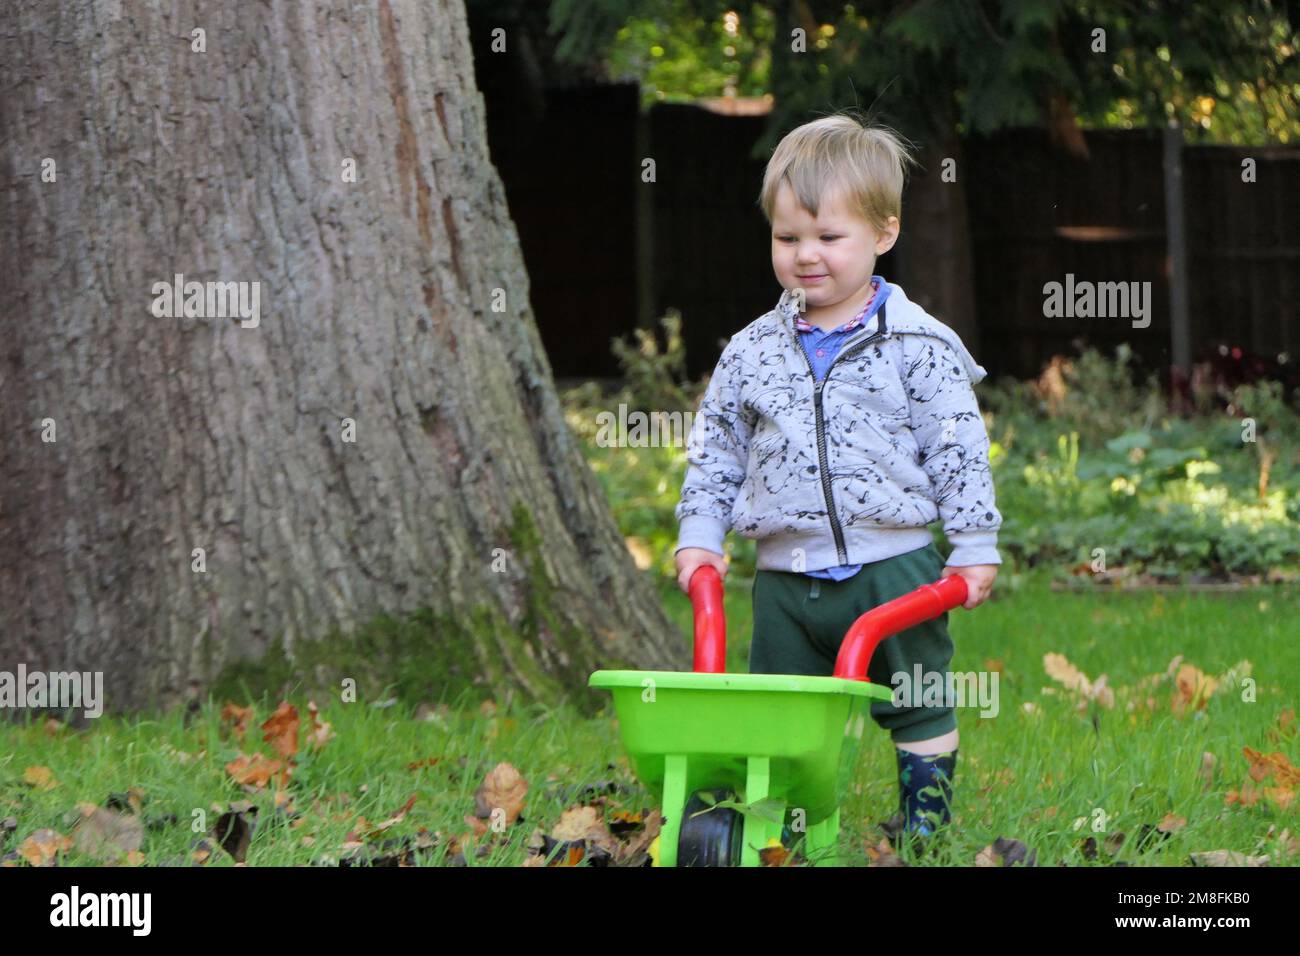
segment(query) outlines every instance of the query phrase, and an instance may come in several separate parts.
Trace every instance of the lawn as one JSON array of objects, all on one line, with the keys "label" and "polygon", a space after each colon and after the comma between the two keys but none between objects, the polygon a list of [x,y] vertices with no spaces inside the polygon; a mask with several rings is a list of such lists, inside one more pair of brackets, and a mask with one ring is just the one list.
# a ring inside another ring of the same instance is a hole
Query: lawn
[{"label": "lawn", "polygon": [[[189,865],[338,865],[340,861],[419,865],[520,865],[530,858],[530,843],[581,865],[602,862],[601,846],[623,861],[657,800],[630,776],[612,714],[588,720],[572,710],[357,703],[323,701],[315,718],[303,699],[262,727],[280,701],[260,701],[246,714],[213,700],[193,711],[128,722],[105,716],[83,731],[39,720],[5,728],[0,760],[0,854],[10,866],[58,855],[60,864]],[[998,581],[994,599],[973,611],[952,611],[956,671],[997,671],[1000,695],[997,717],[981,718],[976,708],[959,709],[960,744],[953,826],[946,839],[918,858],[905,848],[901,862],[913,865],[969,865],[990,860],[987,848],[1000,837],[1026,844],[1040,865],[1188,865],[1192,853],[1228,851],[1293,866],[1300,745],[1292,719],[1299,660],[1300,589],[1291,586],[1237,593],[1063,593],[1052,590],[1046,573],[1031,572]],[[893,755],[886,733],[871,724],[842,813],[842,850],[848,866],[897,862],[880,848],[879,824],[894,812],[897,796]],[[750,580],[727,581],[732,670],[745,670]],[[669,580],[658,580],[667,609],[688,639],[690,604]],[[292,774],[281,787],[268,763],[235,762],[259,752],[265,761],[292,759]],[[475,817],[477,791],[487,807],[503,807],[499,819]],[[1057,659],[1049,677],[1043,658],[1062,653],[1077,671]]]}]

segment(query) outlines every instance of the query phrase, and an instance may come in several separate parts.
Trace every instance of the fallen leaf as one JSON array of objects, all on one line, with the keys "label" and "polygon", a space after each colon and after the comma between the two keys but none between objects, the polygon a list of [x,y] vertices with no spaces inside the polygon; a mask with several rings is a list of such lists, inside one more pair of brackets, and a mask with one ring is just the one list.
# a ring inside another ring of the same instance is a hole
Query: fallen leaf
[{"label": "fallen leaf", "polygon": [[197,841],[191,848],[190,857],[192,865],[203,865],[211,858],[214,848],[211,842],[208,839],[204,838]]},{"label": "fallen leaf", "polygon": [[1204,673],[1190,663],[1184,663],[1179,667],[1175,680],[1175,689],[1171,698],[1171,708],[1175,714],[1180,716],[1189,710],[1204,709],[1217,686],[1217,680]]},{"label": "fallen leaf", "polygon": [[1243,752],[1250,764],[1250,776],[1257,781],[1263,781],[1275,776],[1279,786],[1290,788],[1300,785],[1300,769],[1291,765],[1285,754],[1279,751],[1265,754],[1244,746]]},{"label": "fallen leaf", "polygon": [[505,812],[505,824],[509,826],[515,822],[525,805],[525,798],[528,788],[527,782],[511,764],[502,761],[486,774],[483,782],[475,792],[475,815],[482,819],[490,819],[493,809],[500,808]]},{"label": "fallen leaf", "polygon": [[45,867],[55,865],[59,853],[65,853],[73,847],[74,842],[71,838],[51,829],[45,828],[35,832],[19,845],[17,852],[33,867]]},{"label": "fallen leaf", "polygon": [[579,806],[566,809],[551,832],[550,837],[558,842],[572,843],[582,841],[586,853],[590,858],[594,848],[611,858],[617,855],[617,844],[605,823],[600,808],[593,806]]},{"label": "fallen leaf", "polygon": [[242,744],[246,730],[247,721],[251,719],[253,714],[253,707],[241,707],[231,702],[227,702],[220,713],[221,725],[223,733],[232,731],[238,741]]},{"label": "fallen leaf", "polygon": [[1088,679],[1085,674],[1074,665],[1062,654],[1051,652],[1044,655],[1043,664],[1047,675],[1078,695],[1081,709],[1086,709],[1087,702],[1094,701],[1106,709],[1114,708],[1115,701],[1114,691],[1108,686],[1106,674],[1100,675],[1095,682]]},{"label": "fallen leaf", "polygon": [[1177,816],[1171,811],[1156,825],[1156,829],[1166,833],[1171,833],[1183,828],[1187,822],[1186,818]]},{"label": "fallen leaf", "polygon": [[1019,864],[1031,867],[1036,866],[1036,851],[1032,851],[1021,841],[999,836],[993,843],[977,853],[975,866],[982,867],[1012,866]]},{"label": "fallen leaf", "polygon": [[259,753],[250,756],[241,754],[233,761],[227,764],[225,769],[237,783],[259,788],[265,787],[272,776],[279,773],[285,778],[280,761],[271,760]]},{"label": "fallen leaf", "polygon": [[866,847],[866,853],[869,860],[868,867],[877,867],[881,868],[894,867],[905,867],[906,863],[899,857],[889,839],[885,837],[875,844]]},{"label": "fallen leaf", "polygon": [[[412,795],[404,805],[391,817],[378,823],[367,825],[363,830],[367,838],[390,828],[403,820],[418,799],[418,795]],[[364,823],[364,816],[360,819]]]},{"label": "fallen leaf", "polygon": [[52,790],[59,785],[50,768],[45,766],[28,766],[23,773],[23,783],[41,790]]},{"label": "fallen leaf", "polygon": [[777,839],[771,838],[767,845],[759,849],[760,866],[767,867],[777,867],[791,865],[795,865],[792,853]]},{"label": "fallen leaf", "polygon": [[291,759],[298,751],[298,735],[300,720],[296,707],[283,700],[277,709],[260,727],[264,731],[263,740],[268,743],[285,759]]},{"label": "fallen leaf", "polygon": [[312,722],[312,729],[309,733],[307,738],[309,746],[313,749],[321,749],[326,742],[334,736],[330,723],[319,721],[319,710],[314,701],[308,701],[309,714]]},{"label": "fallen leaf", "polygon": [[1193,866],[1212,867],[1260,867],[1268,865],[1268,856],[1250,856],[1236,851],[1224,850],[1216,850],[1189,854]]},{"label": "fallen leaf", "polygon": [[247,852],[255,825],[248,820],[243,812],[233,810],[222,814],[214,825],[211,835],[224,850],[237,862],[245,862]]},{"label": "fallen leaf", "polygon": [[[626,841],[619,844],[613,865],[627,867],[647,866],[651,860],[653,846],[657,852],[657,842],[664,822],[663,815],[656,809],[639,815],[643,824],[629,833]],[[611,830],[622,837],[622,825],[610,822]]]},{"label": "fallen leaf", "polygon": [[1043,656],[1043,665],[1048,676],[1065,685],[1067,689],[1086,692],[1090,689],[1090,685],[1085,675],[1063,655],[1055,652],[1049,652]]},{"label": "fallen leaf", "polygon": [[78,804],[81,815],[74,828],[72,834],[77,850],[102,861],[118,858],[130,852],[139,850],[144,837],[144,827],[138,816],[116,812],[88,803]]}]

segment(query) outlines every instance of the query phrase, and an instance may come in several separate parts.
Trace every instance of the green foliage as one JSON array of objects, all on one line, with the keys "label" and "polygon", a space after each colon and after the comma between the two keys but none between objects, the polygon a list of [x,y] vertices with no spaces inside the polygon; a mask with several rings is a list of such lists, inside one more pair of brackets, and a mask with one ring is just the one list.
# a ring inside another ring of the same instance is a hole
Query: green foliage
[{"label": "green foliage", "polygon": [[[1300,136],[1300,62],[1295,15],[1290,5],[1272,0],[1232,0],[1228,3],[1110,0],[1068,4],[1057,0],[944,0],[899,4],[887,0],[809,1],[795,5],[707,0],[552,0],[552,30],[563,33],[561,48],[570,60],[603,60],[612,75],[641,78],[647,102],[708,96],[772,94],[771,138],[816,113],[860,104],[860,97],[910,135],[924,137],[1046,123],[1049,101],[1069,108],[1084,125],[1117,128],[1161,126],[1174,117],[1194,136],[1210,141],[1236,143],[1295,142]],[[804,30],[807,53],[791,53],[793,30]],[[775,140],[759,145],[765,155]]]},{"label": "green foliage", "polygon": [[[980,387],[980,401],[989,426],[998,507],[1004,518],[998,547],[1018,563],[1065,566],[1092,561],[1097,548],[1103,551],[1106,568],[1127,565],[1157,574],[1181,571],[1259,573],[1298,566],[1296,542],[1300,537],[1300,417],[1275,383],[1242,386],[1227,392],[1228,407],[1181,418],[1172,413],[1153,379],[1134,385],[1130,354],[1122,345],[1113,360],[1091,349],[1075,360],[1053,363],[1036,382],[1004,382]],[[1242,419],[1254,411],[1255,441],[1250,441]],[[1261,467],[1270,467],[1266,491],[1261,497]]]},{"label": "green foliage", "polygon": [[665,337],[662,348],[653,330],[635,329],[631,340],[611,338],[611,348],[619,362],[625,378],[625,390],[622,396],[631,406],[639,409],[686,410],[696,408],[704,384],[687,382],[685,351],[681,334],[681,314],[675,310],[671,310],[659,320]]},{"label": "green foliage", "polygon": [[[674,513],[687,466],[686,447],[693,418],[707,385],[707,377],[693,383],[686,379],[680,315],[671,311],[661,318],[662,342],[649,330],[638,329],[628,339],[611,341],[625,377],[618,388],[607,392],[591,381],[563,393],[567,422],[583,447],[588,462],[602,484],[622,532],[643,565],[669,575],[674,573],[674,552],[678,529]],[[614,435],[602,424],[619,418],[621,405],[625,414],[644,413],[651,422],[645,441],[637,445],[635,435],[622,445],[603,443]],[[754,543],[730,535],[727,546],[733,562],[753,573]]]},{"label": "green foliage", "polygon": [[[1271,569],[1296,569],[1300,536],[1300,417],[1275,382],[1243,386],[1224,393],[1225,410],[1206,409],[1186,419],[1173,414],[1152,376],[1139,385],[1131,352],[1121,345],[1113,359],[1090,348],[1074,359],[1054,362],[1038,381],[985,383],[978,391],[991,438],[990,457],[999,509],[1005,519],[998,541],[1004,560],[1014,566],[1050,565],[1061,572],[1103,550],[1107,569],[1123,565],[1157,574],[1184,572],[1266,573]],[[598,413],[616,412],[619,401],[635,408],[697,407],[704,382],[689,386],[680,379],[679,340],[670,319],[664,319],[668,346],[661,351],[646,334],[620,348],[630,384],[609,396],[590,384],[565,395],[568,417],[608,495],[623,533],[643,550],[647,566],[671,575],[677,530],[674,513],[686,467],[684,446],[602,447],[596,443]],[[742,578],[753,573],[754,541],[728,535],[733,571]],[[1261,465],[1267,460],[1271,470],[1264,497],[1260,497]],[[1253,420],[1256,441],[1249,441],[1243,419]],[[938,522],[933,529],[943,548]]]}]

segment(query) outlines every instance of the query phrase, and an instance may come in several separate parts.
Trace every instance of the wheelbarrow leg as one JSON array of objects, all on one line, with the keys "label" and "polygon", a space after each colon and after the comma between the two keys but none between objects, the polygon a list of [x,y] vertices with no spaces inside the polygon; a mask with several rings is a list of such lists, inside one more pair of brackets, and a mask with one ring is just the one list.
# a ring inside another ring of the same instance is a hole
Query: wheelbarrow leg
[{"label": "wheelbarrow leg", "polygon": [[840,818],[840,812],[838,807],[832,815],[808,828],[806,844],[806,856],[811,864],[827,866],[839,866],[838,842]]},{"label": "wheelbarrow leg", "polygon": [[[745,816],[743,844],[741,856],[741,866],[759,866],[761,862],[759,851],[767,845],[770,839],[780,839],[782,823],[766,820],[748,812]],[[747,762],[747,775],[744,802],[751,805],[765,799],[770,795],[770,758],[751,756]]]},{"label": "wheelbarrow leg", "polygon": [[664,868],[677,866],[678,843],[684,812],[688,798],[687,787],[687,759],[685,755],[667,755],[665,759],[662,808],[664,820],[660,833],[659,865]]}]

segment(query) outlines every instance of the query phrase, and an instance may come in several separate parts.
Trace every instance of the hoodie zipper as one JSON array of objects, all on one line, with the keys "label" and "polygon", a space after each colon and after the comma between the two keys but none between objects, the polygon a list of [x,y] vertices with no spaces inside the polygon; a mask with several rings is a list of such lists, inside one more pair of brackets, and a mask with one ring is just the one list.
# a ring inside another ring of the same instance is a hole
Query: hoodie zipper
[{"label": "hoodie zipper", "polygon": [[830,519],[840,565],[848,564],[847,552],[842,529],[833,499],[826,446],[824,413],[822,399],[823,386],[829,379],[835,364],[848,355],[859,351],[869,343],[885,336],[885,332],[879,331],[843,349],[835,357],[821,380],[817,380],[812,364],[796,332],[791,333],[796,336],[795,344],[798,351],[804,358],[809,370],[810,377],[814,379],[814,400],[818,452],[824,498]]}]

